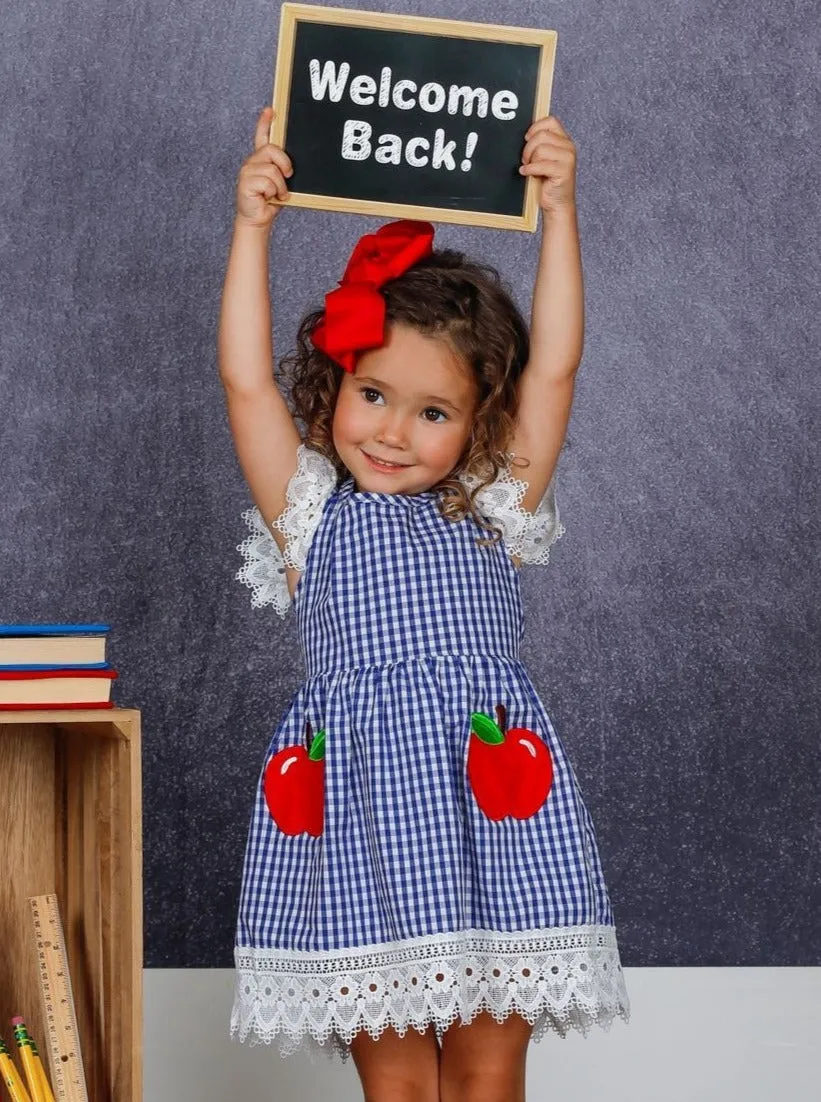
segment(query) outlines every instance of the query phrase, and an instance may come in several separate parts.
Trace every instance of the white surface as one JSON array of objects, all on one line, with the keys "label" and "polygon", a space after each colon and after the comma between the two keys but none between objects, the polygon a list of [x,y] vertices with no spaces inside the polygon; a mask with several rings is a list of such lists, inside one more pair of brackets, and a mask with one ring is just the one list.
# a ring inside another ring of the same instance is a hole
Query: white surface
[{"label": "white surface", "polygon": [[[606,1099],[611,1102],[819,1102],[821,1098],[821,968],[703,968],[681,969],[625,969],[625,976],[633,1011],[629,1026],[618,1020],[609,1033],[598,1029],[585,1038],[576,1033],[564,1039],[549,1035],[528,1049],[527,1102]],[[145,1102],[257,1102],[326,1099],[331,1091],[339,1102],[361,1102],[362,1094],[354,1063],[313,1066],[304,1056],[282,1058],[269,1046],[245,1047],[228,1037],[228,1022],[233,989],[232,970],[164,969],[145,972]]]}]

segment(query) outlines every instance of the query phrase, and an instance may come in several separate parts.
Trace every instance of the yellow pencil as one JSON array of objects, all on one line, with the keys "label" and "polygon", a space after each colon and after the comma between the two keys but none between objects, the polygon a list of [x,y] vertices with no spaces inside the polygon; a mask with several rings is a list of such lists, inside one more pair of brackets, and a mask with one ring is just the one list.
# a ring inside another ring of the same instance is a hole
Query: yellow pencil
[{"label": "yellow pencil", "polygon": [[23,1084],[11,1059],[8,1049],[0,1037],[0,1072],[9,1092],[12,1102],[31,1102],[31,1099]]},{"label": "yellow pencil", "polygon": [[[24,1019],[18,1016],[10,1021],[15,1030],[15,1036],[20,1047],[25,1043],[30,1050],[33,1063],[34,1079],[29,1081],[29,1090],[32,1096],[32,1102],[55,1102],[36,1044],[27,1029]],[[28,1069],[25,1070],[28,1078]]]},{"label": "yellow pencil", "polygon": [[32,1102],[45,1102],[42,1096],[41,1083],[30,1045],[30,1039],[23,1018],[19,1016],[11,1019],[15,1038],[28,1085],[28,1089]]},{"label": "yellow pencil", "polygon": [[44,1102],[56,1102],[43,1064],[41,1059],[34,1039],[30,1037],[30,1043],[41,1086],[41,1092]]}]

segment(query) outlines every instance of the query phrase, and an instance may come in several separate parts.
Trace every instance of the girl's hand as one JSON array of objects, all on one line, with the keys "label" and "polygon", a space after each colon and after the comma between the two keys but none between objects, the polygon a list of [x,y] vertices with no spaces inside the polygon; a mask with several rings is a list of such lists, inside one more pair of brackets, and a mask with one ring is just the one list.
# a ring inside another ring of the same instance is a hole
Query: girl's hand
[{"label": "girl's hand", "polygon": [[538,194],[539,207],[546,213],[551,213],[563,208],[573,208],[575,204],[575,184],[576,150],[573,142],[555,116],[547,116],[532,123],[525,135],[526,140],[519,172],[524,175],[534,175],[542,181]]},{"label": "girl's hand", "polygon": [[292,175],[293,169],[290,159],[282,148],[269,142],[268,138],[271,122],[274,116],[273,108],[267,106],[260,114],[255,133],[255,151],[244,161],[239,174],[237,189],[237,221],[259,228],[269,228],[283,207],[269,199],[287,200],[289,194],[285,177]]}]

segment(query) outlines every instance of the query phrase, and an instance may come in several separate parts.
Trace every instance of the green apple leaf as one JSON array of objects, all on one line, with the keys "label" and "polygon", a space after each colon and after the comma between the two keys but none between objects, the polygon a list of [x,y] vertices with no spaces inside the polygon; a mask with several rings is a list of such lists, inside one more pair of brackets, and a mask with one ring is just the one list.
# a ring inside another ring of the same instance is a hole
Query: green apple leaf
[{"label": "green apple leaf", "polygon": [[473,713],[471,716],[471,729],[480,739],[486,743],[491,745],[503,743],[505,740],[504,735],[496,723],[489,717],[482,713]]},{"label": "green apple leaf", "polygon": [[308,756],[310,760],[315,761],[324,759],[325,743],[325,733],[324,729],[316,734],[312,741]]}]

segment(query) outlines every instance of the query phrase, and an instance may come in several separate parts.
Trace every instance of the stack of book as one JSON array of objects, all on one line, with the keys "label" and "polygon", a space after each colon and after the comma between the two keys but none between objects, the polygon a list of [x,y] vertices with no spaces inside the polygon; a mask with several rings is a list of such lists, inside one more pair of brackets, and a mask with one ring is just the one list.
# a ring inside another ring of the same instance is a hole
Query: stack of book
[{"label": "stack of book", "polygon": [[104,624],[0,624],[0,710],[84,708],[112,708],[111,689],[117,674],[106,660],[106,637],[110,627]]}]

